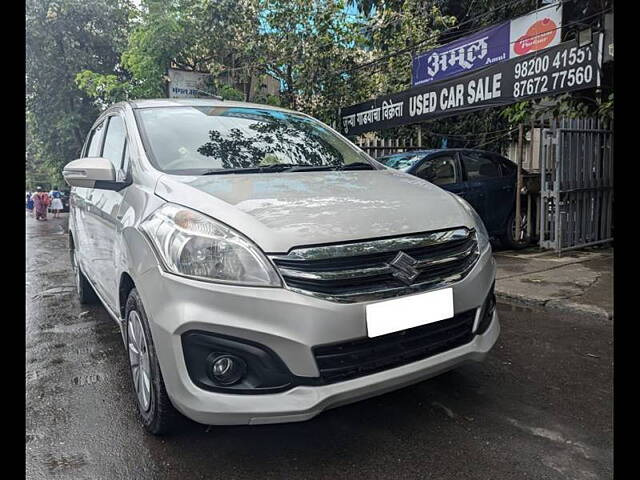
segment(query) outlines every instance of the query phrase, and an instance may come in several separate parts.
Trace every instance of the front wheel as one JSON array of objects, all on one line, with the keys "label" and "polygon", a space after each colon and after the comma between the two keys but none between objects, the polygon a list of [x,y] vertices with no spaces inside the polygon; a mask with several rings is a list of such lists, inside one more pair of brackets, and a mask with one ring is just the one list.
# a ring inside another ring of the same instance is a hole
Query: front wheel
[{"label": "front wheel", "polygon": [[500,239],[504,246],[516,250],[522,249],[528,246],[530,242],[530,238],[527,234],[527,223],[529,220],[526,214],[521,214],[521,231],[520,235],[516,235],[515,215],[515,211],[510,214],[505,233]]},{"label": "front wheel", "polygon": [[139,416],[145,429],[154,436],[169,433],[176,427],[180,415],[173,406],[167,394],[157,358],[148,323],[147,317],[137,290],[133,288],[129,294],[126,304],[125,326],[127,350],[132,381],[135,392]]}]

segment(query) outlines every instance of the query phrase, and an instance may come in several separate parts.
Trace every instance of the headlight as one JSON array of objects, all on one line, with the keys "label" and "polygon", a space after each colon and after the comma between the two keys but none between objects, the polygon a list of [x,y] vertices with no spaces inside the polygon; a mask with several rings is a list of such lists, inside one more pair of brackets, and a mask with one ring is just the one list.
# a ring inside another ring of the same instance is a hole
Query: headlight
[{"label": "headlight", "polygon": [[480,252],[482,253],[489,244],[489,235],[485,226],[482,220],[473,207],[465,200],[457,195],[453,194],[453,196],[474,220],[475,226],[478,242]]},{"label": "headlight", "polygon": [[274,268],[260,250],[249,240],[225,225],[195,211],[173,204],[166,204],[157,210],[141,224],[141,228],[151,240],[166,269],[173,273],[193,278],[235,284],[259,286],[280,286],[281,282]]}]

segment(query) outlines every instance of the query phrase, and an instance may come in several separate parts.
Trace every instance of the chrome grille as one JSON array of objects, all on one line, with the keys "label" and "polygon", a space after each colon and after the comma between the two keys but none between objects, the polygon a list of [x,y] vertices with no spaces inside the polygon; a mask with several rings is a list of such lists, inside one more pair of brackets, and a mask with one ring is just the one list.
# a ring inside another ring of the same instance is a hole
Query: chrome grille
[{"label": "chrome grille", "polygon": [[[339,302],[356,302],[398,296],[447,285],[460,280],[474,267],[479,255],[475,232],[465,228],[447,230],[400,237],[325,246],[296,248],[286,255],[275,255],[270,257],[279,270],[288,288],[301,293],[308,294]],[[401,251],[416,261],[412,266],[419,273],[411,281],[403,280],[392,264]]]}]

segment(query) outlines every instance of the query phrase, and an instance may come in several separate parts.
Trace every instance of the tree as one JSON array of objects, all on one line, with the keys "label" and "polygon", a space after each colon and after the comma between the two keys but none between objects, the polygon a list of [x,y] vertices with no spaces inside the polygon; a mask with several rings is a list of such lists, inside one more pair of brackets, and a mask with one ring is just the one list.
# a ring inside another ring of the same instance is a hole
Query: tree
[{"label": "tree", "polygon": [[75,75],[86,68],[101,73],[112,73],[125,44],[132,7],[128,0],[26,0],[26,96],[28,141],[27,145],[32,169],[53,168],[53,172],[59,172],[62,166],[78,156],[86,134],[99,111],[92,98],[77,87],[74,81]]},{"label": "tree", "polygon": [[266,72],[281,81],[283,104],[293,109],[301,110],[329,122],[334,119],[339,106],[356,99],[367,82],[342,72],[357,65],[366,55],[362,49],[363,38],[360,32],[363,23],[348,17],[343,0],[259,0],[262,27],[259,39],[260,51],[259,63],[263,64]]},{"label": "tree", "polygon": [[380,94],[397,92],[411,87],[412,81],[412,61],[415,54],[431,49],[438,45],[438,40],[442,33],[448,29],[452,28],[456,21],[455,17],[444,15],[437,1],[411,0],[397,1],[385,3],[378,7],[369,23],[370,42],[376,58],[383,58],[379,67],[373,67],[373,78],[377,85],[376,92]]},{"label": "tree", "polygon": [[[245,82],[255,74],[255,69],[249,68],[236,69],[235,64],[250,64],[254,59],[258,29],[256,1],[252,0],[142,0],[140,16],[129,37],[127,46],[122,54],[117,73],[105,74],[88,69],[79,73],[76,79],[78,85],[91,96],[106,104],[128,99],[166,97],[168,68],[211,73],[215,76],[228,71],[231,78]],[[214,87],[230,98],[236,97],[236,93],[218,83]]]},{"label": "tree", "polygon": [[[328,121],[333,120],[341,102],[360,99],[370,82],[366,78],[349,76],[340,72],[354,66],[366,56],[361,47],[360,24],[349,19],[342,0],[174,0],[170,1],[146,0],[143,5],[140,21],[130,35],[127,48],[123,53],[118,72],[105,74],[89,71],[80,72],[76,80],[81,88],[103,104],[130,98],[144,98],[165,96],[166,72],[169,67],[212,73],[214,79],[223,74],[233,81],[244,85],[244,100],[248,100],[251,81],[267,73],[279,80],[282,86],[281,103],[274,98],[256,98],[252,100],[299,109]],[[238,92],[216,80],[211,88],[225,98],[237,99]]]}]

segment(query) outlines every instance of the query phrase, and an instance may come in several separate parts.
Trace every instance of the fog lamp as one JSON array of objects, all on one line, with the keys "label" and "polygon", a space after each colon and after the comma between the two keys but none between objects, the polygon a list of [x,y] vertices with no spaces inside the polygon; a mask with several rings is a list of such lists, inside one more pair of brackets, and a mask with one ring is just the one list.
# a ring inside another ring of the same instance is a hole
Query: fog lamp
[{"label": "fog lamp", "polygon": [[236,383],[243,378],[246,373],[246,363],[240,358],[236,356],[227,354],[219,355],[221,354],[213,353],[207,357],[208,369],[208,373],[210,377],[216,384],[227,386]]}]

